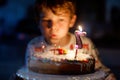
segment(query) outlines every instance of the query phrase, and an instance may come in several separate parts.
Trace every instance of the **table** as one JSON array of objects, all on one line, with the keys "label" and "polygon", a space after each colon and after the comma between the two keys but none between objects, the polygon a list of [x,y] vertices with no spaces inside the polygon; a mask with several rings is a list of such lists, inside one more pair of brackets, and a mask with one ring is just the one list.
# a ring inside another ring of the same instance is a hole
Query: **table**
[{"label": "table", "polygon": [[56,75],[44,74],[40,73],[42,74],[38,73],[36,73],[32,71],[28,70],[28,68],[27,67],[23,67],[19,69],[16,74],[17,76],[24,79],[25,80],[104,80],[105,76],[106,76],[105,72],[104,72],[100,70],[93,72],[95,73],[80,75]]}]

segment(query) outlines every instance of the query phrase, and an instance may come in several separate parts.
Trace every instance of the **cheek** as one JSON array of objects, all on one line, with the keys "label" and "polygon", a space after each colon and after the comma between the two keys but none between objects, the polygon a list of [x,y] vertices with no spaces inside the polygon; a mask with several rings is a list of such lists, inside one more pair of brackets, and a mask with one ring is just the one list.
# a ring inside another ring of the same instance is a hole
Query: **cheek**
[{"label": "cheek", "polygon": [[45,28],[42,29],[44,34],[48,34],[49,30]]},{"label": "cheek", "polygon": [[67,32],[69,29],[69,24],[64,23],[60,25],[60,30],[64,31],[62,32]]},{"label": "cheek", "polygon": [[40,29],[42,33],[46,32],[45,26],[46,27],[48,25],[42,22],[40,22],[39,26],[40,24]]},{"label": "cheek", "polygon": [[46,35],[47,31],[43,26],[40,26],[40,30],[43,35]]},{"label": "cheek", "polygon": [[68,33],[69,29],[68,27],[61,27],[60,30],[60,34],[64,36]]}]

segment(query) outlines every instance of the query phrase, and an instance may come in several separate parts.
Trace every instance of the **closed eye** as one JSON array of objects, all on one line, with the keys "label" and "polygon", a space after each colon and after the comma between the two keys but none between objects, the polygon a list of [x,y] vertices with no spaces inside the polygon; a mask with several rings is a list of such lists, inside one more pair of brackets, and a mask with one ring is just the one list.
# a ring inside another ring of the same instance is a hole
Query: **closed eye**
[{"label": "closed eye", "polygon": [[46,23],[46,26],[47,28],[51,28],[52,26],[52,21],[51,20],[47,20],[43,19],[42,21],[45,25]]}]

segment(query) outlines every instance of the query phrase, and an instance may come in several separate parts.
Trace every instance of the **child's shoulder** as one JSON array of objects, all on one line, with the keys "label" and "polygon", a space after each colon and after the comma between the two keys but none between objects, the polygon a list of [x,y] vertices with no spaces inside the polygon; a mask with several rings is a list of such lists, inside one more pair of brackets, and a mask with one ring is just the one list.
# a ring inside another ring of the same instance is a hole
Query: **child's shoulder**
[{"label": "child's shoulder", "polygon": [[44,41],[44,37],[42,36],[38,36],[34,38],[29,41],[28,45],[35,45],[43,41]]},{"label": "child's shoulder", "polygon": [[89,37],[85,36],[80,38],[82,39],[82,41],[92,42],[92,41]]}]

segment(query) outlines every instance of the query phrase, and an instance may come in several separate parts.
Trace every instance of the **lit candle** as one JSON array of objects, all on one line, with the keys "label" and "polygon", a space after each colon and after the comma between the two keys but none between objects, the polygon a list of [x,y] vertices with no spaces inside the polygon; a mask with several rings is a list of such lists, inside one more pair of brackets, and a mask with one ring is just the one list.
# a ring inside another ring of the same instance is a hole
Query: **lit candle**
[{"label": "lit candle", "polygon": [[82,27],[80,26],[78,26],[78,30],[75,30],[76,43],[76,44],[78,47],[76,48],[81,49],[82,47],[82,42],[80,36],[85,36],[86,34],[87,33],[82,31]]},{"label": "lit candle", "polygon": [[41,48],[42,52],[44,52],[46,47],[44,42],[41,42]]},{"label": "lit candle", "polygon": [[82,36],[86,36],[87,33],[84,31],[83,32],[82,26],[79,25],[78,27],[79,35]]},{"label": "lit candle", "polygon": [[81,49],[83,47],[81,37],[79,36],[85,36],[86,34],[87,33],[82,31],[82,27],[80,26],[78,26],[78,30],[75,30],[76,43],[76,48],[75,59],[77,55],[77,49]]}]

